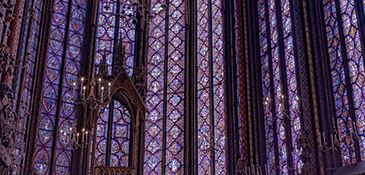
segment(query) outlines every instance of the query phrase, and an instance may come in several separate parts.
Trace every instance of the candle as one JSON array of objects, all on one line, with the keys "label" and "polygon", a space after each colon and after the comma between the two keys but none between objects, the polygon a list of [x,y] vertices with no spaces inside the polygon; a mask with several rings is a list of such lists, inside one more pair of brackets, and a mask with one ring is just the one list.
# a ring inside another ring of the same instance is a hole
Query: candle
[{"label": "candle", "polygon": [[83,127],[82,132],[82,142],[84,142],[85,134],[85,129]]},{"label": "candle", "polygon": [[84,85],[82,95],[83,101],[85,99],[86,87]]},{"label": "candle", "polygon": [[251,175],[251,170],[250,172],[251,167],[248,167],[248,169],[249,175]]},{"label": "candle", "polygon": [[104,90],[104,87],[101,87],[101,102],[105,101],[103,99]]},{"label": "candle", "polygon": [[81,84],[80,89],[84,88],[83,87],[84,78],[82,76],[81,80]]},{"label": "candle", "polygon": [[332,147],[334,142],[333,141],[333,134],[331,134],[331,143]]},{"label": "candle", "polygon": [[268,102],[269,104],[269,98],[267,96],[265,103],[265,109],[267,114],[269,111],[269,107]]},{"label": "candle", "polygon": [[245,166],[245,175],[247,175],[247,166]]},{"label": "candle", "polygon": [[101,82],[101,78],[98,79],[99,84],[98,88],[98,92],[100,95]]},{"label": "candle", "polygon": [[110,95],[111,83],[109,81],[108,86],[108,96],[110,100]]},{"label": "candle", "polygon": [[253,168],[253,171],[254,175],[256,175],[255,165],[254,164],[252,170]]},{"label": "candle", "polygon": [[259,167],[259,174],[262,175],[262,169],[263,168]]},{"label": "candle", "polygon": [[73,84],[73,96],[75,96],[76,83],[75,81]]},{"label": "candle", "polygon": [[86,139],[85,143],[87,143],[88,137],[88,131],[86,131],[86,137],[85,141]]}]

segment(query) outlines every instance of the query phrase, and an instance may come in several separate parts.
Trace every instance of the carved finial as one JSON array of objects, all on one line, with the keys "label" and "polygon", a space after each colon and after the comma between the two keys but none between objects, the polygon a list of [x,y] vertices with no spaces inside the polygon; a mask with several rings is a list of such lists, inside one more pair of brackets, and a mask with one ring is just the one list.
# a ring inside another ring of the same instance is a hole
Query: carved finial
[{"label": "carved finial", "polygon": [[1,83],[0,86],[0,99],[2,99],[9,96],[10,94],[11,96],[12,97],[11,91],[12,93],[12,91],[10,87],[7,83]]},{"label": "carved finial", "polygon": [[113,70],[113,74],[116,75],[120,72],[121,69],[125,69],[125,64],[126,58],[125,53],[126,55],[126,48],[124,44],[123,45],[123,41],[122,37],[121,37],[117,46],[116,46],[114,58]]},{"label": "carved finial", "polygon": [[108,65],[106,61],[106,58],[102,58],[104,59],[100,62],[99,66],[99,70],[98,77],[107,77],[108,75]]}]

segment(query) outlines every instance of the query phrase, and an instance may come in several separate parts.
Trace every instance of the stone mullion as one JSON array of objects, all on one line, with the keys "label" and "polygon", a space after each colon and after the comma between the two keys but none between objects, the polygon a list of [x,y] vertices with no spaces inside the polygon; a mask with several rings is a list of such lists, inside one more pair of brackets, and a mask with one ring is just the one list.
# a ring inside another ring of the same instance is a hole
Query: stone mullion
[{"label": "stone mullion", "polygon": [[[265,116],[263,112],[264,110],[264,102],[259,99],[264,99],[263,94],[263,89],[261,83],[262,83],[261,78],[262,77],[261,66],[260,60],[256,61],[255,59],[251,59],[255,61],[252,65],[252,72],[256,74],[252,74],[255,80],[254,83],[256,87],[251,88],[256,90],[252,92],[256,95],[256,99],[251,101],[256,103],[255,109],[258,122],[257,121],[258,129],[258,133],[256,139],[258,142],[258,153],[257,163],[263,168],[266,163],[266,144],[265,131],[266,133],[265,126]],[[251,36],[251,41],[250,46],[252,47],[251,52],[251,58],[260,58],[260,48],[259,35],[258,24],[259,18],[258,20],[258,15],[253,16],[251,15],[248,19],[250,20],[249,24],[253,23],[254,20],[254,24],[250,25],[249,32],[249,36]],[[258,14],[258,8],[252,8],[254,12],[253,14]],[[251,3],[253,7],[258,7],[257,0],[256,3]]]},{"label": "stone mullion", "polygon": [[198,146],[198,140],[197,136],[198,130],[197,128],[198,124],[198,115],[197,88],[197,83],[198,85],[197,76],[197,40],[194,38],[197,38],[197,27],[196,27],[198,15],[197,14],[197,1],[192,1],[191,5],[190,6],[190,18],[192,19],[190,22],[191,27],[190,28],[190,47],[191,45],[190,52],[190,62],[191,66],[190,73],[190,82],[191,86],[190,91],[192,92],[190,96],[191,104],[190,111],[192,118],[190,125],[191,127],[191,132],[190,136],[193,141],[191,143],[190,148],[192,151],[192,153],[190,158],[192,166],[191,167],[191,174],[196,175],[198,174],[198,149],[197,144]]},{"label": "stone mullion", "polygon": [[314,62],[314,57],[316,56],[313,52],[312,47],[316,47],[317,43],[316,42],[312,42],[311,37],[313,37],[313,30],[311,33],[310,24],[311,23],[310,19],[314,19],[314,15],[310,14],[310,9],[308,6],[308,2],[306,1],[302,1],[303,12],[305,29],[305,33],[307,49],[308,61],[309,74],[310,82],[311,88],[310,86],[311,92],[312,101],[314,120],[314,136],[316,144],[314,148],[315,154],[317,155],[315,160],[317,165],[316,169],[320,174],[324,174],[324,166],[322,150],[318,149],[320,147],[319,142],[321,138],[319,115],[319,108],[317,96],[316,79],[313,62]]},{"label": "stone mullion", "polygon": [[[146,86],[147,76],[146,71],[147,73],[147,62],[148,40],[149,34],[148,32],[150,31],[149,26],[149,22],[141,19],[141,16],[137,10],[136,12],[138,21],[144,21],[142,22],[137,24],[135,35],[136,40],[135,41],[135,52],[134,56],[135,62],[137,58],[137,61],[134,68],[133,73],[133,74],[138,71],[139,71],[138,68],[141,67],[142,69],[141,75],[142,79],[141,84],[142,82],[142,87],[140,87],[136,84],[135,84],[138,91],[142,99],[145,101],[147,88]],[[145,126],[145,122],[146,120],[144,118],[142,126],[140,127],[141,133],[140,137],[141,141],[138,164],[139,162],[139,164],[137,168],[137,174],[142,174],[144,166],[143,166],[145,158],[144,157],[144,150],[145,136],[144,132],[146,128]],[[142,3],[146,4],[146,8],[151,6],[151,1],[149,0],[142,0]],[[141,114],[141,117],[145,118],[147,114],[143,113],[145,114]],[[138,53],[137,52],[141,50],[143,51]]]},{"label": "stone mullion", "polygon": [[236,146],[234,137],[235,119],[234,103],[236,96],[234,89],[235,71],[234,64],[235,60],[234,45],[234,38],[235,34],[234,25],[234,1],[223,0],[222,3],[223,27],[223,44],[224,42],[223,57],[225,58],[224,63],[225,85],[224,83],[225,90],[224,94],[226,98],[224,102],[225,102],[226,106],[225,108],[226,112],[226,117],[224,121],[226,122],[225,128],[226,132],[226,141],[225,145],[226,153],[226,173],[234,172],[234,161]]},{"label": "stone mullion", "polygon": [[252,119],[252,108],[251,103],[252,105],[250,89],[251,86],[250,75],[253,72],[250,72],[250,59],[254,59],[254,57],[250,57],[252,53],[253,52],[249,52],[248,43],[249,42],[253,42],[253,38],[249,38],[248,33],[248,28],[247,26],[253,23],[248,23],[248,15],[252,16],[253,11],[247,11],[248,8],[249,10],[249,5],[248,7],[246,2],[250,0],[245,0],[247,1],[242,3],[244,28],[243,30],[244,36],[244,53],[244,58],[243,64],[245,67],[245,79],[243,80],[246,88],[244,89],[245,94],[244,94],[246,105],[246,110],[245,114],[246,114],[247,123],[246,127],[248,127],[247,131],[248,133],[248,146],[249,150],[248,152],[249,158],[245,163],[246,167],[254,164],[254,142],[255,138],[253,138]]},{"label": "stone mullion", "polygon": [[[294,40],[294,49],[297,57],[296,62],[297,75],[299,80],[298,85],[298,91],[300,99],[299,107],[301,111],[300,115],[301,119],[301,129],[302,131],[301,136],[303,133],[307,140],[307,147],[303,147],[303,152],[301,157],[304,165],[303,173],[316,174],[316,161],[315,163],[316,158],[314,144],[314,139],[313,130],[314,132],[312,117],[313,119],[311,106],[309,89],[310,84],[308,80],[309,74],[308,76],[307,63],[307,58],[304,38],[303,27],[303,18],[301,9],[301,5],[299,0],[293,0],[292,3],[293,36]],[[298,146],[300,146],[298,142]]]},{"label": "stone mullion", "polygon": [[186,24],[185,29],[186,34],[185,35],[185,77],[184,81],[186,82],[184,87],[185,91],[185,96],[186,98],[184,108],[184,132],[185,130],[184,139],[184,159],[183,161],[185,165],[184,168],[184,172],[187,174],[192,174],[191,168],[193,164],[191,160],[192,154],[193,153],[191,145],[192,144],[194,143],[191,136],[192,130],[191,124],[193,120],[192,121],[193,112],[192,103],[193,105],[192,96],[192,89],[193,85],[190,83],[193,82],[190,77],[193,75],[191,71],[192,67],[191,68],[192,63],[190,58],[192,58],[191,54],[194,53],[191,49],[194,48],[190,42],[192,37],[191,36],[192,31],[191,33],[192,28],[190,27],[191,25],[191,20],[189,19],[192,19],[190,15],[191,5],[190,1],[185,1],[185,9],[186,13],[185,24]]}]

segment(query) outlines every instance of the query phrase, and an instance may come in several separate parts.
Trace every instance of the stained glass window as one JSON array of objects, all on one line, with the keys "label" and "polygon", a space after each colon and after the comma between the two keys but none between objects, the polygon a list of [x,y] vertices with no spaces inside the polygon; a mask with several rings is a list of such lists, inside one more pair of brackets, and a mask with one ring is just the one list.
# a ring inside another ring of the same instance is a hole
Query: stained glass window
[{"label": "stained glass window", "polygon": [[108,132],[108,128],[109,116],[110,116],[109,112],[110,104],[108,104],[101,110],[99,118],[97,119],[96,136],[95,143],[96,147],[95,152],[95,166],[106,166],[106,153],[107,147],[106,149],[107,144]]},{"label": "stained glass window", "polygon": [[[41,113],[38,135],[35,162],[34,164],[37,174],[47,174],[54,173],[69,174],[71,165],[71,160],[72,154],[71,149],[67,146],[69,138],[59,133],[64,132],[69,132],[70,128],[74,123],[75,117],[75,104],[76,94],[72,93],[73,82],[75,82],[80,70],[81,50],[84,28],[84,21],[86,9],[86,0],[56,0],[54,8],[55,12],[51,28],[50,43],[46,65],[46,77],[44,85]],[[56,163],[54,167],[50,167],[52,160]]]},{"label": "stained glass window", "polygon": [[[295,174],[300,174],[303,164],[300,156],[302,151],[296,147],[297,139],[300,133],[300,124],[298,96],[295,59],[292,31],[292,26],[290,8],[290,4],[288,0],[281,0],[279,4],[274,0],[260,0],[258,4],[260,49],[261,65],[262,87],[263,91],[264,113],[266,136],[266,151],[268,170],[271,174],[287,174],[290,166],[294,169]],[[279,40],[279,34],[280,30],[283,34],[283,40]],[[276,162],[280,164],[279,173],[276,169]],[[290,126],[285,125],[287,119],[290,119]],[[278,52],[283,46],[283,56]],[[278,18],[282,23],[282,28],[278,23]],[[285,61],[285,67],[282,67],[282,61]],[[286,101],[290,105],[286,108]],[[291,134],[287,133],[289,127]],[[285,85],[288,89],[283,89]],[[274,151],[277,146],[278,151]],[[275,159],[277,154],[278,160]],[[277,140],[277,145],[274,141]],[[278,14],[278,7],[280,10]],[[284,74],[282,70],[286,71]]]},{"label": "stained glass window", "polygon": [[288,106],[291,125],[291,141],[293,146],[291,151],[292,159],[293,166],[296,171],[296,174],[301,174],[301,170],[303,166],[303,163],[300,157],[301,153],[302,153],[301,149],[297,147],[297,138],[299,137],[301,126],[301,122],[299,114],[298,92],[297,85],[296,67],[294,53],[294,47],[293,43],[294,41],[292,33],[292,28],[290,8],[289,0],[281,0],[282,21],[283,29],[284,45],[286,73],[287,87],[288,87],[287,94],[287,99],[290,105]]},{"label": "stained glass window", "polygon": [[[126,56],[125,54],[126,71],[129,76],[132,76],[134,64],[135,33],[135,23],[131,22],[136,18],[136,7],[132,5],[134,1],[130,0],[126,0],[122,1],[118,0],[99,0],[98,26],[97,29],[95,65],[98,73],[99,65],[104,59],[108,66],[108,74],[111,75],[114,73],[112,69],[114,54],[114,48],[121,42],[125,46]],[[96,147],[95,154],[90,156],[95,158],[95,162],[93,166],[105,165],[116,166],[128,166],[129,155],[130,119],[130,113],[119,102],[114,101],[103,108],[97,122]],[[111,152],[107,152],[107,148],[111,148]],[[107,137],[111,131],[112,137]],[[93,161],[89,159],[90,163]]]},{"label": "stained glass window", "polygon": [[266,149],[267,163],[269,174],[275,174],[275,152],[274,137],[276,132],[274,128],[272,108],[271,103],[272,105],[271,99],[272,95],[271,78],[269,57],[268,44],[268,35],[267,30],[268,32],[268,26],[266,21],[265,0],[261,0],[258,2],[259,22],[260,25],[259,32],[260,48],[261,66],[262,83],[263,95],[265,103],[265,108],[264,112],[265,116],[266,143]]},{"label": "stained glass window", "polygon": [[[100,0],[99,3],[98,26],[97,32],[95,64],[98,66],[103,59],[105,59],[108,66],[108,72],[110,76],[112,74],[113,54],[114,48],[118,42],[118,41],[122,41],[126,48],[126,70],[130,77],[133,73],[134,61],[135,25],[132,21],[136,16],[136,7],[132,5],[133,0]],[[124,15],[115,15],[123,12],[124,12]]]},{"label": "stained glass window", "polygon": [[[94,155],[90,155],[90,162],[92,161],[91,159],[94,158],[95,162],[93,166],[111,166],[128,167],[129,159],[129,155],[131,132],[131,116],[130,112],[126,109],[124,105],[119,102],[114,100],[110,103],[104,106],[101,110],[99,116],[97,120],[95,144],[96,149]],[[94,143],[90,144],[93,145]]]},{"label": "stained glass window", "polygon": [[[150,24],[147,76],[148,91],[146,100],[149,112],[147,116],[146,124],[145,157],[144,174],[179,174],[184,173],[184,105],[185,95],[184,91],[185,77],[185,2],[181,0],[173,0],[169,1],[167,7],[163,8],[164,1],[156,0],[152,0],[152,9],[155,15]],[[202,0],[197,2],[197,22],[196,28],[198,33],[197,58],[197,98],[198,106],[196,119],[198,123],[198,138],[197,142],[198,152],[196,156],[198,157],[198,174],[226,174],[225,123],[224,69],[223,48],[223,16],[221,10],[222,5],[220,1],[210,1]],[[212,160],[210,155],[215,155]]]},{"label": "stained glass window", "polygon": [[[198,106],[197,108],[198,112],[197,118],[198,126],[198,174],[225,174],[226,170],[225,129],[225,111],[224,72],[223,43],[223,18],[221,10],[221,1],[213,1],[197,0],[197,33],[197,64],[199,65],[197,68],[197,76],[198,82],[197,86],[198,94],[197,100]],[[214,155],[212,160],[212,155]]]},{"label": "stained glass window", "polygon": [[[185,82],[185,2],[182,0],[171,0],[165,10],[163,7],[164,0],[151,0],[151,8],[155,16],[153,17],[149,26],[149,45],[147,61],[147,99],[146,101],[149,113],[146,118],[145,156],[144,174],[184,174],[184,106],[185,92],[184,88]],[[165,165],[162,164],[164,159]],[[165,30],[167,26],[169,30]]]},{"label": "stained glass window", "polygon": [[[337,127],[339,134],[339,139],[342,148],[341,151],[343,165],[351,164],[365,159],[365,138],[363,134],[364,130],[364,94],[364,61],[362,53],[362,47],[363,43],[360,39],[360,34],[357,14],[355,0],[342,1],[324,0],[323,4],[327,43],[331,70],[333,91],[335,106],[337,123]],[[359,135],[359,145],[355,144],[352,132],[357,132]],[[355,154],[355,149],[359,149],[360,154],[358,158]],[[337,11],[339,5],[340,12]],[[342,36],[344,40],[340,40]]]},{"label": "stained glass window", "polygon": [[[36,58],[36,52],[38,45],[40,30],[41,16],[41,12],[43,5],[43,1],[39,0],[29,1],[28,6],[31,6],[31,4],[35,3],[36,10],[34,14],[33,23],[31,26],[29,22],[29,26],[31,29],[31,34],[32,38],[27,42],[31,41],[30,45],[28,45],[26,49],[32,55],[28,56],[29,60],[25,67],[27,68],[23,72],[24,80],[22,83],[22,88],[20,98],[19,96],[20,101],[19,116],[23,116],[19,122],[20,124],[18,130],[18,134],[16,142],[16,147],[20,150],[16,150],[20,152],[19,153],[24,151],[24,147],[23,142],[25,139],[21,133],[26,132],[26,126],[28,119],[28,114],[31,107],[31,94],[33,90],[34,76],[34,69]],[[26,37],[23,37],[21,41],[26,42]]]}]

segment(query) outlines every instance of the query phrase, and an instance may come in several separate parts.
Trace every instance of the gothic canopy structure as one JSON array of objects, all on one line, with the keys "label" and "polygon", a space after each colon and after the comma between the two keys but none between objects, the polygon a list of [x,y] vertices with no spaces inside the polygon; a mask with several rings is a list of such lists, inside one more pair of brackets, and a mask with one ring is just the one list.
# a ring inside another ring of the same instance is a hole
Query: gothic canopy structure
[{"label": "gothic canopy structure", "polygon": [[0,5],[0,174],[40,175],[61,174],[144,174],[148,175],[175,174],[186,174],[191,175],[232,174],[256,175],[287,174],[292,175],[365,174],[365,59],[361,52],[365,52],[365,1],[354,0],[126,0],[1,0]]}]

